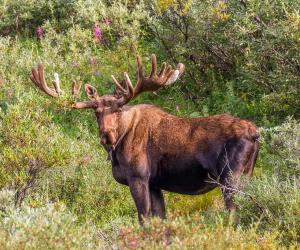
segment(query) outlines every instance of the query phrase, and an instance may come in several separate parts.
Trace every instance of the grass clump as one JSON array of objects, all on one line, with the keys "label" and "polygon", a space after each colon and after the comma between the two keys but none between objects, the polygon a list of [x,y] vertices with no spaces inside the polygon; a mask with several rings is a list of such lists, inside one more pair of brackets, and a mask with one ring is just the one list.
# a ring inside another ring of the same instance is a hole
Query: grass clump
[{"label": "grass clump", "polygon": [[205,221],[203,217],[199,216],[194,216],[190,217],[177,217],[168,222],[157,219],[147,222],[143,229],[137,229],[133,226],[121,229],[120,232],[119,244],[122,249],[277,249],[281,248],[278,240],[278,236],[276,232],[259,234],[254,227],[246,230],[239,228],[235,228],[230,225],[226,225],[226,222],[221,218],[215,218],[214,222],[209,225]]},{"label": "grass clump", "polygon": [[78,225],[76,216],[68,211],[64,205],[58,202],[58,203],[47,204],[40,207],[34,207],[29,204],[22,205],[19,209],[15,209],[13,202],[14,192],[7,190],[1,190],[0,193],[1,208],[0,219],[0,245],[1,249],[97,249],[105,249],[106,245],[105,241],[101,237],[101,233],[90,223]]}]

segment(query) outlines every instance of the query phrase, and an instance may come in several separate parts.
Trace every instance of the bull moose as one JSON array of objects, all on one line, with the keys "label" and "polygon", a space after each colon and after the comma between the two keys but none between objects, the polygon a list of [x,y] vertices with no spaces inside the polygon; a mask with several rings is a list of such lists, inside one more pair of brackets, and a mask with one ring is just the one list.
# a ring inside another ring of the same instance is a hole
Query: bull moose
[{"label": "bull moose", "polygon": [[[78,109],[89,108],[94,108],[99,128],[100,142],[108,152],[112,165],[113,176],[116,181],[129,187],[136,206],[140,223],[150,215],[165,218],[165,205],[162,190],[183,194],[193,195],[206,193],[219,186],[222,191],[226,208],[233,211],[235,207],[233,198],[238,186],[241,174],[251,176],[259,149],[259,135],[257,127],[251,122],[226,114],[217,115],[201,118],[181,118],[168,113],[153,105],[143,104],[131,106],[127,105],[128,102],[143,92],[156,90],[177,80],[183,73],[185,67],[180,62],[175,70],[163,63],[158,74],[156,56],[152,55],[152,69],[149,77],[145,76],[140,56],[137,57],[137,83],[134,88],[128,75],[124,72],[124,79],[120,82],[112,75],[113,82],[116,86],[114,94],[99,96],[96,89],[89,84],[85,84],[85,90],[89,100],[73,104],[72,108]],[[37,68],[32,69],[31,80],[40,90],[53,97],[58,97],[61,93],[57,74],[53,83],[54,89],[49,87],[45,80],[43,64],[39,64]],[[73,94],[78,95],[81,86],[74,81],[73,88]]]}]

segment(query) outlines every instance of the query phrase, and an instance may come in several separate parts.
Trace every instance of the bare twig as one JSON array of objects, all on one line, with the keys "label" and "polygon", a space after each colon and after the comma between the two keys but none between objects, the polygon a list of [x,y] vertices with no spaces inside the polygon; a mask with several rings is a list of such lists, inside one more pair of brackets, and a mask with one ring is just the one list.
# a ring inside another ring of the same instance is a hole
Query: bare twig
[{"label": "bare twig", "polygon": [[36,159],[31,161],[30,160],[28,174],[29,174],[29,178],[25,184],[17,190],[16,194],[15,195],[15,205],[16,207],[20,207],[27,193],[28,189],[32,187],[36,179],[38,173],[40,169],[40,163],[38,159]]}]

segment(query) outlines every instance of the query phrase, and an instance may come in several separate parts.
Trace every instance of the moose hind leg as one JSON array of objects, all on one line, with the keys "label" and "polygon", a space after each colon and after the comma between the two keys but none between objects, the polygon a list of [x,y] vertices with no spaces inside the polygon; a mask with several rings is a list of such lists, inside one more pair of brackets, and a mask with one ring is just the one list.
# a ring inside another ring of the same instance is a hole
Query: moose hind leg
[{"label": "moose hind leg", "polygon": [[143,224],[143,220],[144,218],[148,218],[151,214],[151,202],[149,188],[149,184],[147,179],[139,177],[134,177],[129,179],[129,184],[130,190],[136,206],[138,214],[138,217],[140,224]]},{"label": "moose hind leg", "polygon": [[157,216],[163,219],[165,219],[165,204],[163,194],[161,190],[159,189],[150,188],[151,204],[151,211],[153,216]]},{"label": "moose hind leg", "polygon": [[219,184],[221,188],[223,194],[225,206],[227,210],[232,211],[236,211],[236,206],[234,202],[234,196],[239,190],[240,179],[242,174],[249,159],[251,153],[253,149],[251,144],[248,140],[242,139],[235,139],[228,142],[224,145],[224,149],[220,158],[219,159],[218,168]]}]

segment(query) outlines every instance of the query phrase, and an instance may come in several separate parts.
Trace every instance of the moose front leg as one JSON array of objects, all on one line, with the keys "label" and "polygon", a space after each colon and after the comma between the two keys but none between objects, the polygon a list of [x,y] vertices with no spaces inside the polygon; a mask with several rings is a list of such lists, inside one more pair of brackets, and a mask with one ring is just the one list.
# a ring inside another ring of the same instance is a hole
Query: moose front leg
[{"label": "moose front leg", "polygon": [[151,214],[151,202],[149,188],[149,183],[147,178],[137,177],[132,177],[130,178],[129,179],[129,184],[130,190],[136,206],[137,207],[138,217],[140,224],[143,224],[143,218],[148,218]]},{"label": "moose front leg", "polygon": [[151,204],[151,211],[153,216],[157,216],[163,219],[165,219],[165,206],[163,194],[161,190],[160,189],[150,188]]}]

